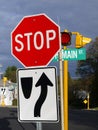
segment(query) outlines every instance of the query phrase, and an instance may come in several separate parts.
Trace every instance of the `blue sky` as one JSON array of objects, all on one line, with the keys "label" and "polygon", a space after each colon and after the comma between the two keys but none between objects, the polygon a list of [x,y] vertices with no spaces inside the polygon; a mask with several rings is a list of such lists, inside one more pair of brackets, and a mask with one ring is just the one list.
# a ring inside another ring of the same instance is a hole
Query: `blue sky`
[{"label": "blue sky", "polygon": [[[98,0],[38,0],[40,1],[34,0],[8,0],[10,1],[4,0],[0,0],[0,65],[1,63],[3,67],[2,68],[3,72],[5,70],[7,66],[14,65],[19,66],[17,67],[22,67],[20,63],[11,55],[11,36],[10,36],[12,31],[19,22],[23,17],[29,15],[33,15],[41,13],[45,13],[59,25],[62,31],[65,29],[67,29],[72,32],[75,31],[77,31],[87,37],[91,37],[94,41],[98,34]],[[72,75],[74,75],[76,64],[76,62],[72,61],[74,62],[69,62],[69,71],[70,71]],[[72,43],[73,45],[74,47],[74,43]],[[74,68],[73,66],[74,63]]]}]

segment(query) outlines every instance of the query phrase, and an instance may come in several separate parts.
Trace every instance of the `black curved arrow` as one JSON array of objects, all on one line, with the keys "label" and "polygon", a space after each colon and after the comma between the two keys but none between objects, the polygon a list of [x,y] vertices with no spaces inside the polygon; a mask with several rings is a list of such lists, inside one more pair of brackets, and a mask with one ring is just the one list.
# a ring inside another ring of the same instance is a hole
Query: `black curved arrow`
[{"label": "black curved arrow", "polygon": [[41,108],[47,96],[47,91],[48,91],[47,87],[48,89],[48,85],[51,86],[53,86],[53,84],[46,75],[47,74],[43,73],[37,82],[35,86],[36,87],[41,86],[41,92],[39,97],[35,105],[34,112],[34,117],[40,117],[40,114]]}]

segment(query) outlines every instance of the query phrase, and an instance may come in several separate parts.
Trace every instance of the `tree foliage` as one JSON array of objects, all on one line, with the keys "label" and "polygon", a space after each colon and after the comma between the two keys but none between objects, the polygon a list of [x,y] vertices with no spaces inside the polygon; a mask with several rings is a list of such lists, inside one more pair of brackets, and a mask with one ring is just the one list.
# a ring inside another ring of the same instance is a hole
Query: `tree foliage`
[{"label": "tree foliage", "polygon": [[17,67],[15,66],[8,66],[5,72],[4,76],[8,78],[8,80],[13,81],[11,82],[16,82],[16,73]]},{"label": "tree foliage", "polygon": [[92,44],[90,44],[87,50],[87,58],[86,60],[78,61],[77,70],[77,74],[80,74],[82,79],[84,79],[85,84],[86,82],[85,86],[87,86],[87,91],[91,92],[90,93],[90,99],[92,106],[98,106],[98,37],[96,37],[95,41],[92,42]]}]

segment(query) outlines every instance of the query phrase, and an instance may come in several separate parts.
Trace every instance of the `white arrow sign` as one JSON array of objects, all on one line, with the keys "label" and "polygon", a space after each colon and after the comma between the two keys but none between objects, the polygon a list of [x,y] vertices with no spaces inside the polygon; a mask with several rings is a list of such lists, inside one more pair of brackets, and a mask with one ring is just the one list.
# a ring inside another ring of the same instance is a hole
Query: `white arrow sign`
[{"label": "white arrow sign", "polygon": [[19,98],[18,104],[19,102],[18,117],[19,121],[30,121],[28,122],[35,121],[57,121],[58,119],[57,102],[57,91],[56,74],[56,68],[52,67],[47,67],[49,68],[42,68],[24,69],[19,69],[18,72],[18,83],[19,89],[18,87],[19,93],[19,95],[18,100]]}]

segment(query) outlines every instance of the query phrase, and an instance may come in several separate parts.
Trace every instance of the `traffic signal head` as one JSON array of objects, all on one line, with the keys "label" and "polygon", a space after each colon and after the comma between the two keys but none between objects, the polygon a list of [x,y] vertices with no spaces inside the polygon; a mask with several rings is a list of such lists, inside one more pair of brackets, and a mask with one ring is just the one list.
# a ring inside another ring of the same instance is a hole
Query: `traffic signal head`
[{"label": "traffic signal head", "polygon": [[76,40],[75,45],[76,43],[76,48],[81,48],[82,46],[82,42],[83,36],[79,34],[76,35]]},{"label": "traffic signal head", "polygon": [[80,34],[77,34],[76,37],[75,47],[78,48],[84,47],[87,43],[90,43],[92,39],[90,38],[85,37]]},{"label": "traffic signal head", "polygon": [[61,32],[61,42],[63,46],[67,46],[71,44],[71,34],[72,36],[71,32]]}]

